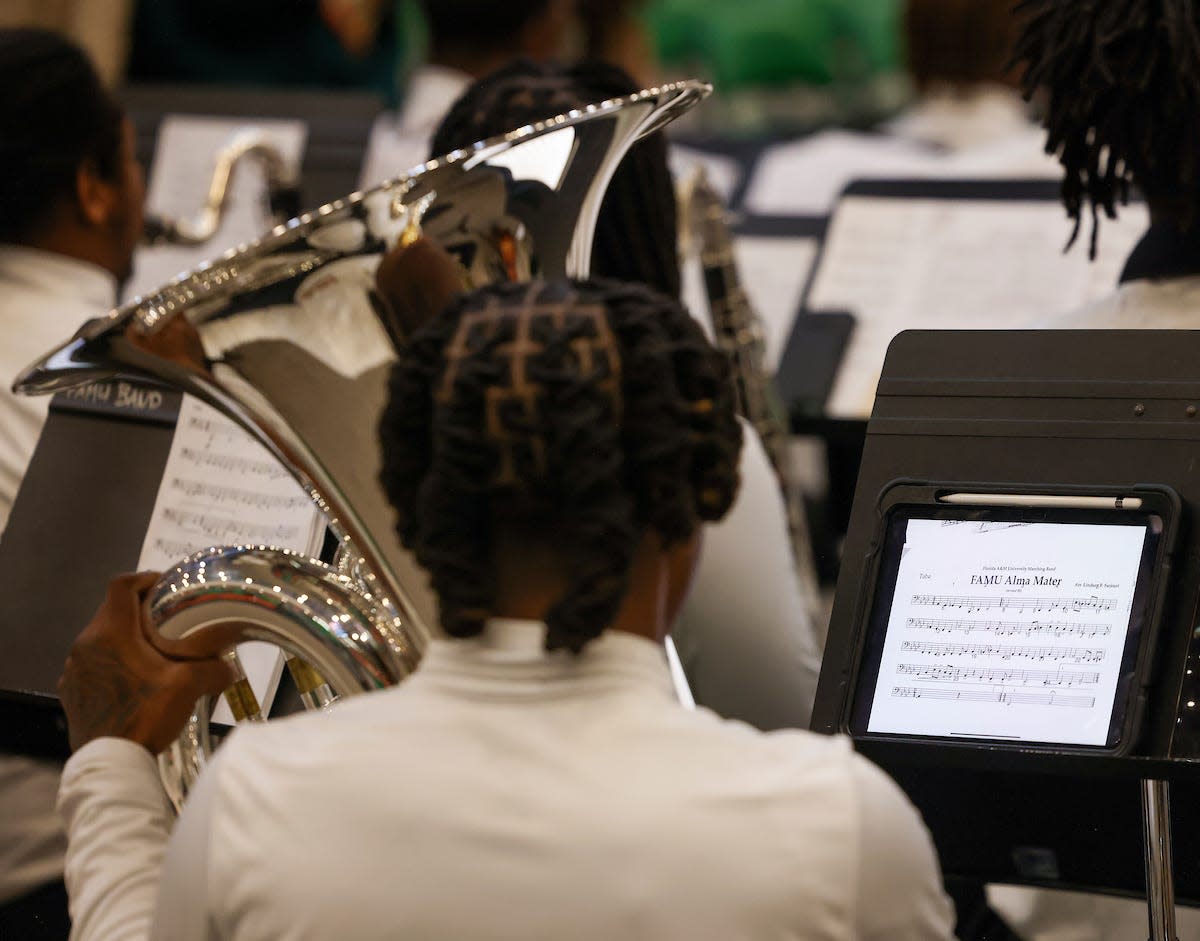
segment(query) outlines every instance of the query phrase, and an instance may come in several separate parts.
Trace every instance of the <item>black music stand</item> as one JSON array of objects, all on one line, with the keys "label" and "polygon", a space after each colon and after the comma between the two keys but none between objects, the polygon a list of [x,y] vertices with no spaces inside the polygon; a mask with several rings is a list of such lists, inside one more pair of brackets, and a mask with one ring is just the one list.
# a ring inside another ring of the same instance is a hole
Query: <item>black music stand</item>
[{"label": "black music stand", "polygon": [[[1186,902],[1200,904],[1200,810],[1190,801],[1167,808],[1168,783],[1200,781],[1200,638],[1193,630],[1200,591],[1200,532],[1192,523],[1200,503],[1200,477],[1195,471],[1200,439],[1200,331],[916,331],[899,334],[889,351],[871,417],[811,726],[829,734],[848,730],[860,648],[872,600],[872,567],[880,540],[879,498],[896,479],[977,483],[977,489],[1131,488],[1141,483],[1171,487],[1181,498],[1180,535],[1163,604],[1153,677],[1141,735],[1131,753],[1120,757],[970,748],[955,744],[857,740],[860,750],[892,773],[927,819],[948,874],[968,879],[1138,895],[1148,885],[1156,941],[1173,931],[1173,890]],[[1180,851],[1171,881],[1170,822]]]}]

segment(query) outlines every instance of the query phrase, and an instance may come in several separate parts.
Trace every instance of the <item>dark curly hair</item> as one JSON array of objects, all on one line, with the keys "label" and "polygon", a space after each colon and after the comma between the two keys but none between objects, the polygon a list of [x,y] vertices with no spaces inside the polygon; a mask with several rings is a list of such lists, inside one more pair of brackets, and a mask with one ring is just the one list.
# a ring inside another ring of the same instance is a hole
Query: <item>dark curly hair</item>
[{"label": "dark curly hair", "polygon": [[565,561],[569,584],[564,596],[547,611],[547,649],[579,650],[613,621],[627,589],[632,558],[643,533],[654,531],[668,546],[689,538],[701,522],[722,518],[736,496],[741,439],[727,363],[677,302],[637,285],[598,280],[495,284],[459,298],[411,339],[391,373],[389,402],[380,424],[383,459],[381,482],[397,514],[399,537],[431,575],[446,632],[457,637],[476,636],[491,613],[495,585],[491,575],[493,526],[539,534]]},{"label": "dark curly hair", "polygon": [[1042,90],[1046,95],[1047,152],[1056,153],[1066,172],[1062,190],[1063,201],[1075,225],[1070,245],[1078,235],[1085,206],[1092,216],[1090,255],[1095,257],[1100,211],[1115,219],[1117,201],[1127,201],[1129,184],[1134,181],[1154,207],[1170,212],[1181,231],[1196,225],[1196,202],[1200,180],[1200,129],[1191,118],[1200,112],[1200,29],[1193,0],[1025,0],[1016,8],[1025,21],[1014,59],[1025,67],[1022,85],[1027,98]]},{"label": "dark curly hair", "polygon": [[77,172],[89,160],[104,180],[119,179],[123,113],[103,84],[83,50],[52,31],[22,28],[0,30],[0,145],[0,242],[26,242],[62,200],[74,200]]},{"label": "dark curly hair", "polygon": [[[592,276],[644,283],[676,299],[680,296],[680,270],[677,246],[677,212],[674,185],[669,168],[665,135],[656,131],[634,144],[612,177],[598,216],[592,258]],[[433,158],[487,138],[597,102],[634,93],[641,87],[619,67],[601,62],[585,61],[567,65],[519,60],[475,82],[446,114],[431,143]]]}]

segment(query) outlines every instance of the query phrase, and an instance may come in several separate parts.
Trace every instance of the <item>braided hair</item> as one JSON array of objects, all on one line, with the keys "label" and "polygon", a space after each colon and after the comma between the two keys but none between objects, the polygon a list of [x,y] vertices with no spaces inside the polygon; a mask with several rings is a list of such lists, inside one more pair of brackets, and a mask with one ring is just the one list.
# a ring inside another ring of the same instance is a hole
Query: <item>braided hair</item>
[{"label": "braided hair", "polygon": [[[674,185],[668,166],[666,138],[656,131],[633,145],[614,173],[599,211],[593,245],[592,275],[647,284],[676,299],[681,291],[677,239],[677,213]],[[603,100],[624,96],[640,90],[636,82],[620,68],[603,62],[587,61],[566,65],[519,60],[475,82],[450,109],[432,139],[432,156],[436,157],[487,138]]]},{"label": "braided hair", "polygon": [[121,164],[122,111],[104,87],[84,51],[52,31],[22,28],[0,30],[0,149],[0,242],[24,243],[30,239],[60,201],[74,198],[78,169],[89,160],[104,180],[119,180]]},{"label": "braided hair", "polygon": [[442,626],[453,637],[475,636],[491,613],[496,586],[491,574],[493,527],[539,534],[564,562],[569,585],[547,614],[547,649],[579,650],[613,621],[625,596],[634,553],[644,532],[654,531],[667,546],[689,539],[701,522],[722,518],[734,501],[741,439],[727,363],[678,303],[639,285],[597,280],[495,284],[456,298],[444,312],[414,335],[391,372],[389,402],[380,424],[383,459],[381,482],[397,514],[400,539],[429,573],[440,601]]},{"label": "braided hair", "polygon": [[1136,182],[1152,205],[1170,213],[1182,231],[1196,224],[1196,202],[1200,180],[1200,130],[1192,118],[1200,112],[1200,29],[1193,0],[1024,0],[1017,9],[1026,19],[1014,58],[1027,66],[1021,83],[1027,98],[1044,89],[1047,95],[1044,123],[1048,131],[1047,152],[1056,153],[1066,172],[1062,190],[1063,202],[1075,224],[1070,245],[1077,239],[1085,206],[1090,206],[1092,221],[1090,256],[1095,257],[1100,211],[1115,219],[1117,200],[1127,201],[1129,183]]}]

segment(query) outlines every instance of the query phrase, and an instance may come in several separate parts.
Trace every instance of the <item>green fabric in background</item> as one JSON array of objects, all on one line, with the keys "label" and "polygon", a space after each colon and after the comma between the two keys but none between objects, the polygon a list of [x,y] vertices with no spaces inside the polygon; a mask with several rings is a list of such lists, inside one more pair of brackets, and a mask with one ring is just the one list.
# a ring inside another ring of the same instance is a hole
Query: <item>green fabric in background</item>
[{"label": "green fabric in background", "polygon": [[702,67],[722,89],[800,83],[822,85],[859,82],[899,68],[901,0],[740,0],[718,4],[712,0],[652,0],[645,13],[660,59],[668,66]]}]

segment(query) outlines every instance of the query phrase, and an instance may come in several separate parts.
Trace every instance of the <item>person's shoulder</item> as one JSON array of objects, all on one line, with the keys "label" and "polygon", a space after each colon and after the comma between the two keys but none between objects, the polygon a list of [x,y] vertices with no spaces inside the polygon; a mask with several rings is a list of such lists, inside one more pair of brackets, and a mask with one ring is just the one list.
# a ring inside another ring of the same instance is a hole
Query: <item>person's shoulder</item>
[{"label": "person's shoulder", "polygon": [[855,754],[848,738],[815,733],[801,729],[783,729],[764,732],[740,720],[722,718],[708,709],[699,708],[682,714],[678,720],[681,733],[692,740],[691,747],[702,748],[706,746],[715,754],[736,756],[743,767],[753,764],[780,776],[801,775],[810,783],[825,778],[838,781],[841,787],[854,776],[857,763],[862,760]]}]

